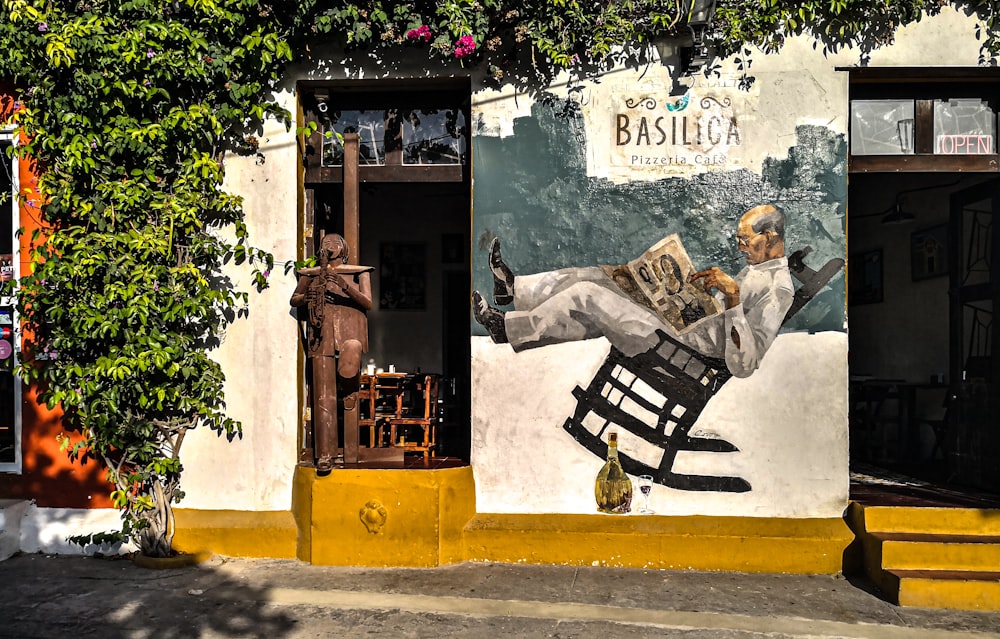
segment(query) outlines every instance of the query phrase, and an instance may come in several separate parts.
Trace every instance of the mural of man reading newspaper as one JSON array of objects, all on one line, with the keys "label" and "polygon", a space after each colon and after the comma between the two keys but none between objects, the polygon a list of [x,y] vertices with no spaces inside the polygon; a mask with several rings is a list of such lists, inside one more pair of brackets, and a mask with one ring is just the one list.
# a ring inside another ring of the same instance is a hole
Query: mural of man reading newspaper
[{"label": "mural of man reading newspaper", "polygon": [[733,376],[746,377],[756,370],[778,332],[795,295],[784,247],[785,214],[777,205],[767,204],[751,208],[742,215],[737,230],[737,245],[748,265],[734,278],[715,266],[696,272],[677,235],[668,236],[627,265],[570,268],[517,277],[503,261],[498,239],[491,245],[489,258],[494,280],[494,302],[501,305],[513,302],[515,310],[505,312],[490,305],[477,290],[473,294],[474,316],[496,343],[509,343],[517,351],[558,343],[604,336],[623,354],[632,358],[657,346],[661,331],[705,356],[722,359]]},{"label": "mural of man reading newspaper", "polygon": [[[515,275],[502,257],[499,240],[494,238],[488,253],[496,305],[514,304],[511,312],[490,305],[477,290],[473,295],[474,315],[496,344],[509,343],[517,353],[547,345],[604,337],[613,348],[587,388],[577,387],[572,393],[577,399],[576,411],[563,423],[563,429],[594,455],[603,456],[606,446],[603,439],[610,428],[625,432],[642,446],[632,454],[619,451],[622,464],[631,475],[649,474],[662,485],[681,491],[746,492],[753,488],[745,478],[725,474],[686,474],[673,469],[679,453],[734,453],[740,449],[705,427],[693,428],[709,401],[730,377],[746,378],[757,370],[783,324],[843,263],[834,259],[817,273],[802,264],[809,247],[785,257],[785,212],[776,204],[762,204],[745,211],[739,219],[736,236],[737,248],[748,264],[733,277],[716,266],[697,271],[677,234],[668,235],[632,261],[623,265],[567,268],[525,276]],[[796,294],[791,274],[804,283]]]}]

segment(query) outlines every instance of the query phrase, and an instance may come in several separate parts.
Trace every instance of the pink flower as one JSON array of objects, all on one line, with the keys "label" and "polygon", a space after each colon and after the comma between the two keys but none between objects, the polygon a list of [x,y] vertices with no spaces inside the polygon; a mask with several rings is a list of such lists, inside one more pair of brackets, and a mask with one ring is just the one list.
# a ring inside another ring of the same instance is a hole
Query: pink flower
[{"label": "pink flower", "polygon": [[149,47],[146,54],[149,59],[153,58],[155,55],[154,51],[150,48]]},{"label": "pink flower", "polygon": [[421,25],[420,27],[408,31],[406,35],[407,39],[414,41],[420,40],[425,43],[430,41],[432,37],[431,31],[427,25]]},{"label": "pink flower", "polygon": [[46,32],[48,29],[47,23],[43,22],[39,22],[37,27],[39,32]]},{"label": "pink flower", "polygon": [[456,58],[460,59],[468,56],[474,53],[476,46],[473,36],[469,35],[464,35],[458,39],[458,40],[455,44],[455,49],[454,54]]}]

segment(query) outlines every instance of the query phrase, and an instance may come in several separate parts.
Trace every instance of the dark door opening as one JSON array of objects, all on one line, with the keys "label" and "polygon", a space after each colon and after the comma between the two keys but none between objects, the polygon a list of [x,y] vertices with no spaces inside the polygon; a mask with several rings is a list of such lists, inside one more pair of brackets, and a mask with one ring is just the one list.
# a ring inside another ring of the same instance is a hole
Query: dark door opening
[{"label": "dark door opening", "polygon": [[997,179],[983,174],[937,172],[933,173],[854,173],[849,180],[848,296],[852,466],[871,465],[922,480],[989,490],[997,490],[997,462],[1000,458],[1000,440],[989,426],[996,411],[992,382],[994,369],[992,307],[997,295],[992,260],[994,239],[991,225]]},{"label": "dark door opening", "polygon": [[[369,347],[362,364],[386,371],[439,375],[439,418],[436,455],[469,461],[471,436],[470,413],[470,307],[469,222],[471,193],[466,183],[380,183],[362,184],[359,191],[359,263],[375,269],[371,276],[373,305],[368,314]],[[325,232],[343,233],[343,187],[337,183],[311,188],[315,243]]]},{"label": "dark door opening", "polygon": [[[368,399],[368,416],[361,405],[349,415],[367,431],[367,445],[352,426],[341,431],[344,463],[399,462],[402,451],[420,454],[426,463],[431,455],[469,459],[470,269],[468,256],[471,198],[470,126],[470,78],[431,79],[304,81],[297,85],[304,126],[304,169],[305,203],[302,230],[307,240],[304,255],[314,255],[325,232],[342,233],[353,266],[371,266],[372,309],[367,312],[368,344],[356,390],[360,402]],[[311,457],[308,422],[303,431],[302,460]],[[395,399],[381,402],[383,384],[395,383]],[[429,425],[437,425],[437,442],[428,439]],[[414,426],[422,430],[420,442],[409,439]],[[403,397],[412,400],[419,395],[419,405],[403,405]],[[347,406],[339,399],[338,411]]]}]

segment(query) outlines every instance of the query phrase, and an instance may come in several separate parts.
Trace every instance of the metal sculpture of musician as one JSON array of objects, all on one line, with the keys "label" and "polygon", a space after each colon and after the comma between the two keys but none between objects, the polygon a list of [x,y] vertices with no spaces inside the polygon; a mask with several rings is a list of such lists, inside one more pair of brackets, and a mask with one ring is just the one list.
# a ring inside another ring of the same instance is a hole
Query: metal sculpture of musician
[{"label": "metal sculpture of musician", "polygon": [[358,395],[362,356],[368,347],[367,311],[372,307],[370,276],[373,267],[349,265],[347,245],[339,234],[328,234],[322,238],[318,267],[298,269],[299,281],[290,301],[292,307],[307,307],[307,352],[312,368],[312,408],[313,442],[317,471],[326,472],[332,468],[338,451],[339,430],[338,413],[338,386],[343,394],[344,428],[358,428]]}]

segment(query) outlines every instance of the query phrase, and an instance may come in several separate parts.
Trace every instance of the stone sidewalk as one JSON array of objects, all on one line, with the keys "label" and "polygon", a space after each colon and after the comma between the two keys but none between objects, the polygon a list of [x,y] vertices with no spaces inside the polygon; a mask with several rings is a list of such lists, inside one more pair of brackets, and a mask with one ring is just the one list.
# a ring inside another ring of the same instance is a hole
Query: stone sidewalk
[{"label": "stone sidewalk", "polygon": [[683,572],[592,567],[467,564],[431,569],[371,569],[318,567],[295,561],[214,557],[197,566],[171,570],[149,570],[122,558],[107,559],[65,556],[21,555],[0,563],[0,638],[161,638],[174,639],[237,637],[292,639],[319,637],[367,637],[616,638],[682,637],[686,639],[813,638],[817,637],[949,639],[961,637],[1000,638],[1000,614],[903,608],[886,603],[864,585],[838,576],[810,576]]}]

